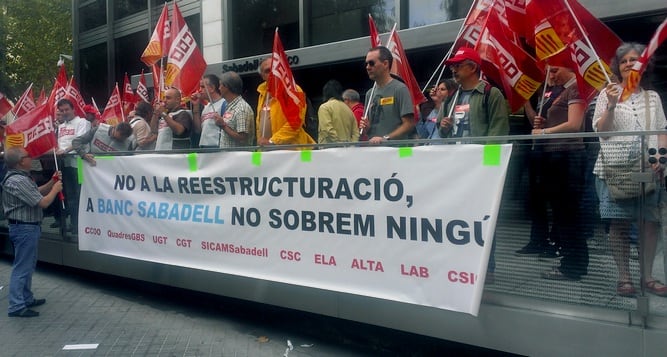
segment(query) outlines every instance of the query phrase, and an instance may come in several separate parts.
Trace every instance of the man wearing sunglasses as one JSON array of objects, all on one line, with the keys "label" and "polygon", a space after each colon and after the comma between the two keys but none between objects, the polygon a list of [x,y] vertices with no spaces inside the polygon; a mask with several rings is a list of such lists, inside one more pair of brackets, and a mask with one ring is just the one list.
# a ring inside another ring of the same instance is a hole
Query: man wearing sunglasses
[{"label": "man wearing sunglasses", "polygon": [[414,111],[408,88],[399,80],[395,80],[391,75],[391,70],[393,59],[390,50],[382,45],[371,49],[366,56],[365,65],[369,78],[375,82],[374,87],[366,93],[366,104],[368,108],[368,115],[360,121],[361,134],[368,135],[369,143],[377,145],[390,140],[408,139],[409,134],[414,130]]}]

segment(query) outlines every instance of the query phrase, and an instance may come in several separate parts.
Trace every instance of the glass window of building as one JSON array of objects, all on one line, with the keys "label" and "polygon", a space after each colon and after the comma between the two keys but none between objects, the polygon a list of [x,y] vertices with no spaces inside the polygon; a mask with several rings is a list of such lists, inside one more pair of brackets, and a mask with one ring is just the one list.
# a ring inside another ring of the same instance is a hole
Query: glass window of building
[{"label": "glass window of building", "polygon": [[79,32],[84,32],[92,29],[106,24],[106,0],[94,0],[83,3],[80,7],[79,16]]},{"label": "glass window of building", "polygon": [[272,52],[273,39],[276,26],[279,30],[279,34],[285,50],[299,48],[299,0],[247,0],[231,2],[230,20],[232,31],[231,35],[232,49],[232,57],[243,57]]},{"label": "glass window of building", "polygon": [[117,20],[136,13],[147,9],[147,2],[144,0],[115,0],[111,2],[113,5],[114,15],[114,19]]},{"label": "glass window of building", "polygon": [[90,97],[94,97],[97,104],[103,109],[110,94],[110,88],[107,75],[108,71],[107,66],[107,47],[105,42],[100,44],[85,48],[79,50],[80,66],[80,77],[79,75],[80,91],[84,96],[84,100],[88,103],[91,101]]},{"label": "glass window of building", "polygon": [[[200,14],[197,14],[185,17],[184,19],[197,44],[198,48],[203,52],[203,47],[201,28],[202,28],[201,23],[201,18]],[[146,45],[148,42],[148,37],[146,40]],[[170,12],[171,14],[171,9]]]},{"label": "glass window of building", "polygon": [[368,20],[368,14],[372,15],[380,33],[389,32],[397,20],[395,14],[396,1],[392,0],[379,1],[375,0],[319,0],[311,2],[309,21],[309,45],[315,45],[361,37],[369,35]]},{"label": "glass window of building", "polygon": [[422,26],[449,21],[457,19],[465,18],[472,4],[472,0],[421,0],[419,1],[408,1],[409,5],[408,9],[409,15],[409,28]]},{"label": "glass window of building", "polygon": [[141,31],[126,36],[120,37],[115,39],[115,72],[116,80],[119,84],[119,87],[122,86],[124,74],[126,73],[130,76],[141,73],[142,68],[147,72],[151,72],[142,61],[141,63],[140,57],[149,41],[149,34],[145,31]]}]

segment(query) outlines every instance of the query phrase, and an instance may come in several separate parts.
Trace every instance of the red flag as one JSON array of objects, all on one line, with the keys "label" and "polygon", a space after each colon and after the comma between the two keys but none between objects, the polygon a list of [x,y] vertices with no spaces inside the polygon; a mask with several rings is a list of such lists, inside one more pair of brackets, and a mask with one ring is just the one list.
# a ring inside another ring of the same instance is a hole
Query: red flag
[{"label": "red flag", "polygon": [[124,80],[123,89],[124,87],[122,98],[122,105],[125,116],[134,109],[136,103],[135,100],[135,96],[127,72],[126,72],[124,76]]},{"label": "red flag", "polygon": [[85,113],[84,109],[85,105],[85,102],[79,90],[77,85],[72,76],[69,82],[66,90],[66,94],[65,98],[71,101],[73,105],[73,108],[77,116],[81,117],[85,117]]},{"label": "red flag", "polygon": [[483,61],[482,66],[483,72],[495,82],[502,85],[512,112],[519,110],[538,88],[543,80],[543,73],[537,65],[535,60],[518,45],[510,39],[505,36],[505,31],[497,13],[491,12],[488,17],[480,38],[475,48],[479,53]]},{"label": "red flag", "polygon": [[184,20],[176,2],[173,2],[173,20],[172,25],[173,41],[169,50],[165,79],[165,83],[167,87],[174,87],[179,88],[183,97],[188,97],[199,90],[199,86],[200,80],[206,69],[207,65],[186,22]]},{"label": "red flag", "polygon": [[531,29],[526,20],[527,13],[526,12],[526,0],[504,0],[502,2],[504,6],[504,16],[506,20],[502,23],[506,23],[508,28],[515,33],[517,37],[527,38],[533,36],[533,29]]},{"label": "red flag", "polygon": [[19,117],[35,109],[36,107],[33,96],[32,89],[33,84],[31,83],[29,87],[27,88],[14,106],[13,111],[16,117]]},{"label": "red flag", "polygon": [[486,20],[488,14],[496,2],[495,0],[475,0],[471,6],[471,9],[464,21],[459,37],[454,41],[453,48],[466,47],[474,47],[477,43],[481,34],[483,25]]},{"label": "red flag", "polygon": [[45,90],[43,86],[42,86],[38,99],[36,103],[37,105],[41,105],[46,103],[47,99],[45,94]]},{"label": "red flag", "polygon": [[[588,98],[605,86],[610,75],[609,63],[615,54],[616,49],[622,42],[617,35],[575,0],[550,0],[548,1],[532,1],[526,4],[527,18],[534,19],[534,24],[535,31],[534,42],[538,60],[547,60],[550,65],[571,67],[577,74],[580,95],[584,98]],[[602,63],[602,68],[598,61],[598,57]]]},{"label": "red flag", "polygon": [[620,100],[623,101],[627,100],[636,89],[647,66],[650,58],[654,53],[661,43],[667,40],[667,19],[665,19],[661,25],[657,29],[647,46],[633,67],[625,84]]},{"label": "red flag", "polygon": [[50,94],[47,100],[47,104],[50,109],[50,114],[55,118],[55,111],[57,110],[56,106],[58,101],[66,97],[67,91],[67,83],[63,86],[57,78],[54,82],[54,85]]},{"label": "red flag", "polygon": [[274,38],[271,66],[271,71],[268,76],[267,83],[268,91],[273,97],[277,99],[286,118],[291,127],[295,130],[302,126],[302,121],[300,117],[300,111],[306,106],[305,95],[302,91],[298,91],[281,42],[278,34],[278,30],[276,27]]},{"label": "red flag", "polygon": [[44,104],[32,111],[18,118],[18,119],[6,126],[6,144],[7,148],[14,147],[24,147],[31,157],[38,157],[58,146],[55,134],[55,129],[53,119],[50,112],[50,105]]},{"label": "red flag", "polygon": [[100,121],[108,124],[113,126],[125,120],[122,109],[122,103],[120,94],[119,89],[117,83],[110,97],[103,113],[102,114]]},{"label": "red flag", "polygon": [[142,70],[138,85],[137,86],[135,97],[135,102],[144,101],[150,104],[150,100],[145,78],[144,71]]},{"label": "red flag", "polygon": [[150,66],[158,62],[163,57],[164,57],[169,50],[171,44],[170,27],[167,4],[165,3],[161,14],[147,46],[142,55],[141,54],[141,59],[146,65]]},{"label": "red flag", "polygon": [[12,110],[13,106],[12,104],[7,98],[4,94],[0,93],[0,118],[4,117],[4,116]]},{"label": "red flag", "polygon": [[161,82],[162,76],[163,78],[161,68],[158,64],[153,64],[152,67],[153,88],[154,92],[154,102],[158,102],[163,99],[162,98],[162,93],[164,93],[164,90],[161,90],[161,86],[163,86],[163,82]]},{"label": "red flag", "polygon": [[414,112],[414,120],[418,122],[419,118],[417,109],[417,105],[426,102],[427,100],[421,90],[408,62],[407,57],[397,32],[392,30],[386,47],[391,51],[393,58],[393,62],[391,72],[401,77],[408,88],[412,100]]},{"label": "red flag", "polygon": [[57,79],[56,79],[60,86],[66,88],[68,84],[67,74],[66,69],[64,63],[64,61],[60,60],[58,64],[60,68],[58,74]]},{"label": "red flag", "polygon": [[380,38],[377,28],[371,14],[368,15],[369,28],[370,36],[371,48],[373,48],[381,45],[381,41]]},{"label": "red flag", "polygon": [[67,89],[68,85],[66,69],[63,61],[61,59],[58,64],[60,68],[58,75],[55,80],[52,90],[47,100],[47,104],[49,105],[51,117],[55,117],[56,106],[58,101],[66,97]]}]

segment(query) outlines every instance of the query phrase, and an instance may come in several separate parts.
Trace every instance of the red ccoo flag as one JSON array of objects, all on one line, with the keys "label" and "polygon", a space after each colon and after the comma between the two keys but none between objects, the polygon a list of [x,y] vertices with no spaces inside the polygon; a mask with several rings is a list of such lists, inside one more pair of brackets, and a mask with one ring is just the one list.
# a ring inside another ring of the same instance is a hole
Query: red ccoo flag
[{"label": "red ccoo flag", "polygon": [[121,122],[125,121],[122,109],[122,103],[120,94],[117,82],[113,91],[102,114],[100,121],[108,124],[113,126]]},{"label": "red ccoo flag", "polygon": [[68,84],[66,71],[65,66],[63,60],[58,63],[60,67],[58,75],[54,82],[52,90],[47,100],[47,103],[52,117],[55,117],[56,106],[58,101],[66,97]]},{"label": "red ccoo flag", "polygon": [[84,109],[85,105],[85,102],[79,90],[77,85],[72,76],[69,82],[66,90],[66,94],[65,98],[71,101],[74,107],[74,110],[77,116],[81,117],[85,117],[85,113]]},{"label": "red ccoo flag", "polygon": [[271,67],[267,82],[268,91],[273,97],[277,99],[286,118],[291,127],[296,130],[303,125],[299,114],[306,105],[305,96],[303,92],[298,90],[290,68],[280,39],[278,34],[278,30],[276,27],[274,38]]},{"label": "red ccoo flag", "polygon": [[43,104],[32,111],[18,118],[18,119],[6,126],[6,147],[24,147],[31,157],[38,157],[48,152],[57,146],[54,123],[53,118],[50,113],[50,104]]},{"label": "red ccoo flag", "polygon": [[59,71],[58,74],[57,79],[56,79],[60,86],[65,87],[67,87],[68,83],[66,68],[65,69],[64,61],[60,60],[58,63],[59,67]]},{"label": "red ccoo flag", "polygon": [[[580,93],[583,98],[587,98],[604,87],[610,74],[609,64],[614,55],[617,48],[622,42],[616,34],[575,0],[561,0],[537,1],[533,0],[525,5],[527,18],[534,21],[534,42],[538,60],[547,60],[550,65],[572,67],[577,72]],[[597,61],[598,56],[603,67]]]},{"label": "red ccoo flag", "polygon": [[661,25],[657,29],[649,43],[633,66],[625,85],[620,100],[623,101],[627,100],[637,88],[644,72],[649,62],[649,60],[661,43],[667,40],[667,19],[665,19]]},{"label": "red ccoo flag", "polygon": [[538,88],[544,79],[543,73],[537,65],[535,60],[511,39],[507,38],[503,23],[497,12],[490,12],[475,49],[483,60],[482,65],[483,72],[498,84],[502,84],[505,94],[510,104],[512,113],[519,110]]},{"label": "red ccoo flag", "polygon": [[141,54],[141,59],[146,65],[150,66],[158,62],[163,57],[164,57],[169,50],[171,43],[171,35],[167,4],[165,3],[161,14],[147,46],[142,55]]},{"label": "red ccoo flag", "polygon": [[122,98],[122,105],[125,116],[127,116],[129,112],[133,110],[136,104],[134,91],[133,90],[127,72],[126,72],[124,76],[124,80],[123,89],[124,87]]},{"label": "red ccoo flag", "polygon": [[13,106],[12,104],[7,98],[4,94],[0,93],[0,118],[4,117],[4,116],[12,110]]},{"label": "red ccoo flag", "polygon": [[481,34],[483,25],[488,15],[492,8],[497,2],[494,0],[474,0],[470,10],[467,16],[464,20],[459,37],[454,41],[453,48],[468,47],[474,47],[477,43]]},{"label": "red ccoo flag", "polygon": [[165,83],[167,87],[173,86],[180,89],[183,98],[188,97],[199,90],[199,86],[200,80],[206,69],[207,65],[188,26],[183,17],[175,1],[173,4],[173,12],[172,31],[173,41],[170,46],[165,77]]},{"label": "red ccoo flag", "polygon": [[45,94],[45,90],[43,86],[42,87],[39,96],[36,103],[38,105],[46,104],[47,98]]},{"label": "red ccoo flag", "polygon": [[391,72],[399,76],[405,83],[410,93],[413,105],[414,113],[414,120],[419,121],[419,114],[417,110],[418,105],[427,101],[427,100],[421,90],[408,62],[407,57],[397,32],[393,30],[386,45],[392,54],[393,58],[393,62]]},{"label": "red ccoo flag", "polygon": [[13,109],[13,111],[16,117],[19,117],[35,109],[36,107],[32,91],[32,82],[30,85],[24,92],[17,102]]},{"label": "red ccoo flag", "polygon": [[140,76],[139,82],[137,86],[135,97],[135,102],[138,103],[139,101],[143,101],[149,103],[150,103],[150,99],[148,89],[146,85],[146,81],[143,69]]},{"label": "red ccoo flag", "polygon": [[381,45],[381,41],[376,25],[370,13],[368,16],[369,28],[370,36],[371,48],[373,48]]}]

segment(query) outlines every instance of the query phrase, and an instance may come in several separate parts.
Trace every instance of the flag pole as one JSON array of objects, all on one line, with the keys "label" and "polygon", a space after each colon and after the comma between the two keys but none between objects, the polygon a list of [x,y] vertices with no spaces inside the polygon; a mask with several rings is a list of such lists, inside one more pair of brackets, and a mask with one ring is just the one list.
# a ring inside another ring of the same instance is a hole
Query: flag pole
[{"label": "flag pole", "polygon": [[452,106],[451,106],[447,117],[451,118],[453,111],[456,106],[456,102],[458,98],[459,94],[461,90],[461,86],[459,85],[456,92],[454,97],[452,101]]},{"label": "flag pole", "polygon": [[213,112],[218,112],[215,109],[213,100],[212,99],[209,91],[208,88],[205,87],[207,96],[210,104],[213,110]]},{"label": "flag pole", "polygon": [[575,22],[579,30],[582,34],[587,44],[591,49],[595,55],[596,60],[608,83],[612,83],[612,82],[597,52],[593,46],[591,42],[574,12],[570,5],[568,0],[565,0],[564,2]]},{"label": "flag pole", "polygon": [[164,68],[164,55],[160,60],[160,74],[159,87],[160,85],[158,102],[161,102],[163,97],[163,92],[165,84],[165,75],[166,71]]},{"label": "flag pole", "polygon": [[100,112],[99,108],[95,101],[94,97],[91,97],[91,100],[94,106],[98,113]]},{"label": "flag pole", "polygon": [[436,83],[440,81],[446,67],[444,63],[451,55],[454,49],[454,46],[461,35],[465,26],[466,22],[472,11],[472,9],[476,7],[478,0],[474,0],[467,14],[462,23],[456,36],[454,42],[453,40],[452,45],[434,71],[432,75],[426,83],[424,88],[420,90],[423,92],[429,85],[440,68],[441,67],[440,73],[436,81]]},{"label": "flag pole", "polygon": [[[273,75],[273,58],[275,46],[275,35],[274,38],[274,42],[272,47],[271,56],[270,69],[269,74],[266,81],[266,90],[265,94],[264,103],[261,109],[262,113],[260,115],[261,134],[262,138],[266,138],[267,126],[267,121],[270,125],[270,119],[269,115],[270,111],[269,104],[270,99],[269,77]],[[278,33],[278,27],[275,28],[275,33]]]},{"label": "flag pole", "polygon": [[541,99],[538,104],[539,104],[538,112],[538,116],[542,117],[542,111],[544,103],[544,97],[546,93],[546,89],[548,80],[548,76],[550,68],[550,67],[547,63],[546,67],[545,82],[544,82],[542,94]]},{"label": "flag pole", "polygon": [[[368,120],[368,115],[369,109],[372,104],[372,100],[377,84],[378,83],[374,82],[373,86],[370,91],[369,96],[368,102],[364,109],[364,113],[363,118],[367,118],[365,119]],[[359,129],[359,134],[362,135],[363,131],[363,129]]]},{"label": "flag pole", "polygon": [[[59,167],[56,152],[55,147],[52,151],[53,155],[56,173],[59,171]],[[61,203],[61,206],[64,212],[65,209],[64,198],[64,195],[61,190],[61,192],[59,192],[58,197]]]}]

